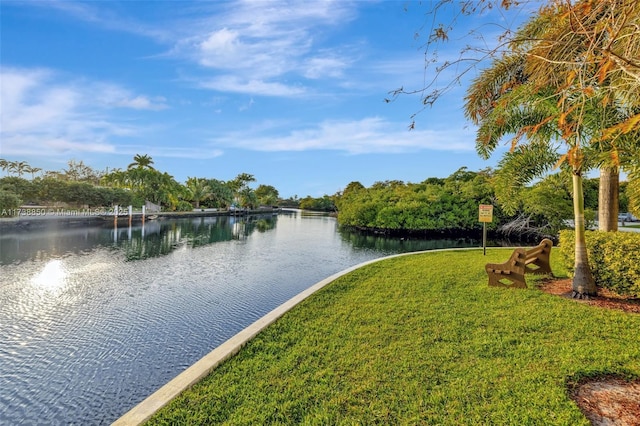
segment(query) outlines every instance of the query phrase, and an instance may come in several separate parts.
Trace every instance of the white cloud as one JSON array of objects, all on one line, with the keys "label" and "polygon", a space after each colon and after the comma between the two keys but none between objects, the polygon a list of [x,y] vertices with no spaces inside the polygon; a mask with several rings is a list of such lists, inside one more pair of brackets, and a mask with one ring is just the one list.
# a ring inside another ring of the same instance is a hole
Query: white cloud
[{"label": "white cloud", "polygon": [[87,152],[106,153],[113,153],[117,150],[114,145],[106,143],[73,141],[68,138],[63,137],[57,138],[39,134],[23,134],[19,135],[2,136],[2,155],[25,156],[52,156],[66,154],[70,152],[77,153]]},{"label": "white cloud", "polygon": [[200,86],[219,91],[283,97],[308,93],[307,89],[302,89],[300,81],[306,79],[341,79],[351,60],[335,51],[317,51],[319,43],[316,39],[326,28],[340,25],[354,17],[354,6],[347,2],[307,2],[240,1],[227,5],[221,10],[219,5],[211,16],[194,26],[194,32],[191,36],[177,40],[171,54],[189,58],[210,71],[213,76],[205,78]]},{"label": "white cloud", "polygon": [[2,125],[2,134],[18,132],[50,125],[67,117],[69,111],[78,101],[78,95],[68,88],[60,87],[52,87],[42,90],[42,83],[50,78],[51,73],[45,70],[15,70],[3,68],[0,72],[1,81],[0,90],[0,109]]},{"label": "white cloud", "polygon": [[461,152],[474,151],[474,131],[464,129],[458,130],[445,129],[441,130],[408,130],[406,124],[392,123],[378,117],[370,117],[361,120],[351,121],[324,121],[316,127],[293,131],[288,134],[280,136],[261,136],[268,126],[264,126],[244,132],[235,132],[211,141],[214,146],[231,147],[259,151],[292,151],[325,150],[342,151],[351,154],[384,153],[402,153],[429,150]]},{"label": "white cloud", "polygon": [[135,94],[121,86],[110,83],[98,82],[83,82],[81,87],[77,89],[91,94],[96,103],[106,108],[129,108],[139,110],[147,110],[158,111],[168,108],[165,98],[161,96],[151,97],[144,95]]},{"label": "white cloud", "polygon": [[201,51],[205,54],[209,52],[213,54],[225,55],[226,54],[234,54],[243,47],[239,41],[239,34],[237,31],[233,31],[226,28],[211,33],[207,39],[200,43]]},{"label": "white cloud", "polygon": [[[207,147],[175,146],[153,145],[120,145],[117,147],[117,154],[126,157],[132,157],[143,152],[153,158],[171,158],[176,159],[178,158],[199,160],[216,158],[224,155],[224,151],[220,149]],[[116,152],[110,150],[111,154]]]},{"label": "white cloud", "polygon": [[319,79],[328,77],[337,78],[343,77],[344,72],[348,65],[344,58],[334,57],[313,57],[308,60],[305,65],[305,69],[303,70],[304,76],[310,79]]},{"label": "white cloud", "polygon": [[300,86],[288,85],[276,82],[271,82],[255,79],[243,79],[236,76],[228,75],[201,81],[199,84],[200,87],[223,92],[227,92],[269,96],[292,97],[301,95],[305,93],[306,89]]},{"label": "white cloud", "polygon": [[225,153],[220,149],[215,149],[195,147],[144,146],[139,146],[133,147],[120,147],[120,152],[132,156],[141,152],[145,152],[152,157],[163,157],[176,158],[195,159],[199,160],[215,158],[223,155]]},{"label": "white cloud", "polygon": [[130,136],[140,131],[115,116],[114,109],[118,108],[155,110],[165,108],[164,99],[133,94],[128,90],[110,83],[74,80],[50,70],[3,67],[0,71],[0,135],[3,155],[23,155],[27,152],[41,154],[73,151],[84,152],[114,152],[114,143],[108,140],[122,136]]},{"label": "white cloud", "polygon": [[247,77],[251,75],[255,78],[269,78],[295,71],[298,65],[298,58],[303,56],[309,49],[308,37],[304,32],[299,30],[275,36],[259,38],[245,34],[243,30],[231,30],[227,28],[222,28],[206,35],[204,40],[197,45],[197,49],[193,54],[197,57],[198,63],[208,68],[229,72]]},{"label": "white cloud", "polygon": [[[304,79],[312,80],[334,81],[335,85],[344,87],[345,72],[352,63],[355,49],[344,46],[331,50],[321,48],[322,41],[332,29],[354,19],[356,15],[357,3],[339,0],[317,1],[310,2],[271,0],[252,1],[238,0],[225,2],[201,2],[163,8],[164,12],[155,16],[155,24],[150,24],[139,17],[129,16],[121,8],[111,7],[109,1],[91,4],[61,1],[37,2],[42,7],[52,8],[73,17],[107,29],[143,35],[157,41],[170,44],[169,52],[164,55],[187,59],[202,66],[208,73],[197,86],[217,91],[277,97],[297,96],[310,93],[309,89],[302,89]],[[142,108],[160,109],[156,102],[138,103]],[[192,81],[201,79],[190,77]]]},{"label": "white cloud", "polygon": [[42,143],[45,147],[49,148],[57,152],[82,151],[105,153],[114,153],[116,149],[113,145],[101,143],[87,143],[75,142],[60,138],[60,139],[43,140]]},{"label": "white cloud", "polygon": [[132,98],[124,98],[119,102],[116,105],[121,107],[144,110],[159,110],[166,109],[167,105],[164,103],[166,99],[162,97],[158,97],[153,99],[147,98],[149,97],[139,95]]}]

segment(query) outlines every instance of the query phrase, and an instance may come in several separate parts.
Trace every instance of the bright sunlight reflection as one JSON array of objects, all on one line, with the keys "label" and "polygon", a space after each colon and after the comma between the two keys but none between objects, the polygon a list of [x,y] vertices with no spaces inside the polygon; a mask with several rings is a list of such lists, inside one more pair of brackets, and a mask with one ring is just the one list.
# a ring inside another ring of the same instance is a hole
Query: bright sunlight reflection
[{"label": "bright sunlight reflection", "polygon": [[50,292],[57,293],[63,289],[66,283],[66,272],[62,260],[56,259],[51,259],[45,266],[41,272],[32,278],[32,283],[42,289]]}]

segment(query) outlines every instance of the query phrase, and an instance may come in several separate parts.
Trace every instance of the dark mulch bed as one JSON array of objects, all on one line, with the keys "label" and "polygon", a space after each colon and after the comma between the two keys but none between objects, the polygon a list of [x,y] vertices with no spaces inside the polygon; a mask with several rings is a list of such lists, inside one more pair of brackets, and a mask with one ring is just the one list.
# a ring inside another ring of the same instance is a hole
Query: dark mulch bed
[{"label": "dark mulch bed", "polygon": [[[618,295],[604,288],[598,288],[598,296],[586,300],[580,299],[574,299],[578,302],[600,307],[613,309],[617,309],[633,313],[640,313],[640,298],[634,297],[627,297]],[[550,279],[542,283],[539,287],[542,291],[563,297],[571,298],[572,288],[572,279]]]}]

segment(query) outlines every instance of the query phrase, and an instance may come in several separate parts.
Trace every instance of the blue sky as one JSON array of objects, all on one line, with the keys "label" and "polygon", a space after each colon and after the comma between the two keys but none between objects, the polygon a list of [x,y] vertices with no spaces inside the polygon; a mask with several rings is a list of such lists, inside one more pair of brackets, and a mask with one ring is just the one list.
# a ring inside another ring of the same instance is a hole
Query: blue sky
[{"label": "blue sky", "polygon": [[[190,176],[229,180],[241,173],[253,174],[259,184],[274,185],[282,197],[333,194],[354,180],[368,186],[377,181],[394,180],[417,183],[429,177],[446,177],[464,165],[474,171],[496,164],[500,154],[485,162],[474,151],[474,130],[462,114],[464,87],[458,87],[416,117],[416,129],[408,131],[411,115],[421,110],[419,96],[404,96],[391,103],[383,102],[395,88],[419,89],[432,73],[424,68],[423,38],[415,39],[416,32],[424,32],[428,5],[402,1],[302,1],[298,2],[236,1],[0,1],[0,90],[0,157],[12,161],[23,161],[46,170],[62,170],[71,158],[97,169],[126,168],[135,154],[150,154],[156,167],[183,182]],[[457,25],[458,36],[489,21],[510,26],[528,16],[518,10],[507,14],[494,11]],[[452,34],[451,50],[439,50],[440,59],[457,54],[456,35]],[[489,40],[499,30],[488,25],[483,32]]]}]

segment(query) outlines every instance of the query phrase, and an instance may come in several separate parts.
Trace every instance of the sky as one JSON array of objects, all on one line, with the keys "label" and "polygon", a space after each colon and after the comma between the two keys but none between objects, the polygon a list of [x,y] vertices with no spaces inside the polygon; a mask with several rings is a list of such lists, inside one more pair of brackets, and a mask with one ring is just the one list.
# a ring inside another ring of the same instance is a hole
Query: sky
[{"label": "sky", "polygon": [[[404,95],[385,103],[394,89],[419,90],[435,75],[433,69],[425,66],[424,42],[434,16],[427,14],[432,3],[401,1],[134,1],[96,0],[92,1],[0,0],[0,159],[22,161],[45,170],[64,170],[69,160],[81,161],[97,170],[125,169],[136,154],[152,156],[155,168],[184,183],[189,176],[227,180],[245,172],[256,177],[254,185],[274,185],[282,198],[333,195],[355,180],[368,187],[377,181],[394,180],[417,183],[431,177],[447,177],[463,166],[473,171],[496,166],[500,153],[485,161],[475,153],[475,128],[462,115],[465,82],[445,94],[431,107],[423,108],[419,95]],[[513,27],[530,16],[524,10],[494,11],[457,21],[448,43],[437,48],[438,59],[455,58],[470,30],[480,30],[489,44],[504,26]],[[444,85],[453,72],[438,77]],[[415,129],[408,129],[415,113]],[[442,13],[437,18],[450,22]]]}]

